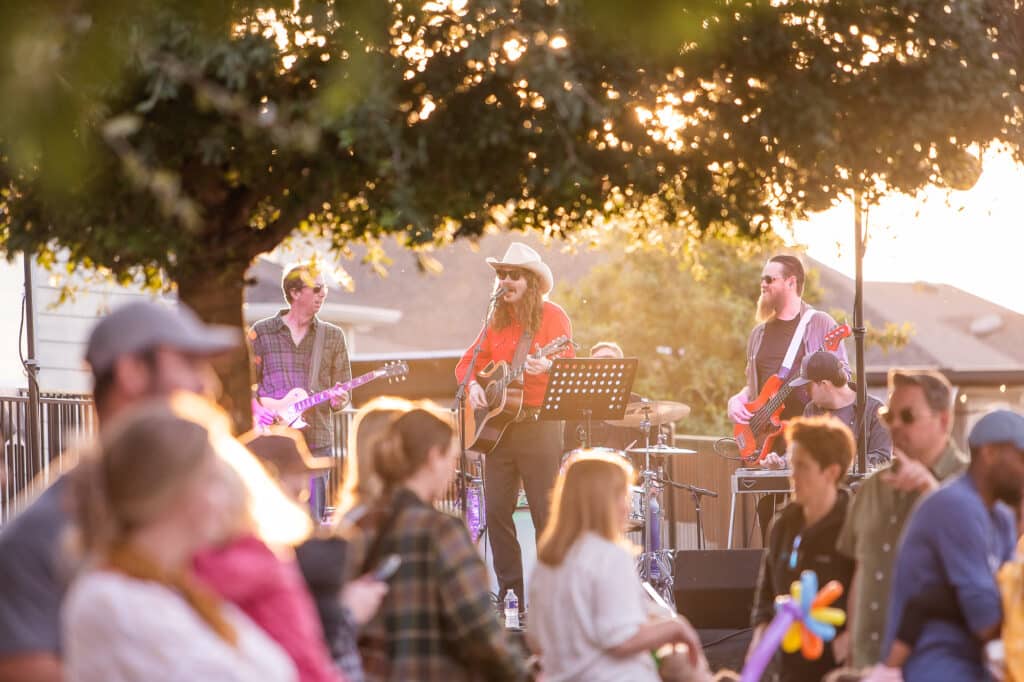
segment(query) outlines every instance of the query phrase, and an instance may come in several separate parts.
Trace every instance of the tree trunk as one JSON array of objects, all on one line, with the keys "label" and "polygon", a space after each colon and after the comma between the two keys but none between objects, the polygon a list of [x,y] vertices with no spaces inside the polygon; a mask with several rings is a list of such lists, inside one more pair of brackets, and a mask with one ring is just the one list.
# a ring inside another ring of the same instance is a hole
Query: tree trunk
[{"label": "tree trunk", "polygon": [[[231,326],[240,329],[240,336],[244,336],[246,327],[243,315],[243,299],[247,266],[243,263],[227,269],[204,269],[186,276],[175,276],[181,301],[190,306],[204,322]],[[216,360],[213,365],[222,384],[218,402],[228,411],[238,433],[244,432],[253,426],[250,403],[253,378],[249,343],[243,341],[237,349]]]}]

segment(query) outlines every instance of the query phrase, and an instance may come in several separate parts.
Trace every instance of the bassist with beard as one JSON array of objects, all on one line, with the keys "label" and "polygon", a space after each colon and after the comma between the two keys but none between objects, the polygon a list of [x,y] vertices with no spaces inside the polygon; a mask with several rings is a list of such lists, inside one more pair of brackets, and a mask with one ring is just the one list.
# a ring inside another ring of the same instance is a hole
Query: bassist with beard
[{"label": "bassist with beard", "polygon": [[[813,310],[802,299],[805,281],[805,273],[801,261],[793,255],[779,254],[769,259],[762,271],[757,311],[757,325],[747,339],[746,385],[728,400],[728,416],[734,424],[747,424],[753,415],[746,405],[755,400],[770,377],[778,373],[804,313],[811,315],[805,329],[790,370],[798,372],[803,358],[822,347],[826,335],[838,325],[826,312]],[[781,417],[784,421],[802,414],[810,398],[805,388],[797,388],[787,397]],[[768,454],[762,462],[763,466],[777,468],[784,466],[785,442],[780,438],[775,441],[774,452]],[[758,514],[761,521],[762,535],[766,535],[768,522],[774,513],[775,496],[771,496],[772,504],[758,504]],[[841,362],[845,373],[849,377],[849,366],[844,346],[840,343],[835,354]]]}]

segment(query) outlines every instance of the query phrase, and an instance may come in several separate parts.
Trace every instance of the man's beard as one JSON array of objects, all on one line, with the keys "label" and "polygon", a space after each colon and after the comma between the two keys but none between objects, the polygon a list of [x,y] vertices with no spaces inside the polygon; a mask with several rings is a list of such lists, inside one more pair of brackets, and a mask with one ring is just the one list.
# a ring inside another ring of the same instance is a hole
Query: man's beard
[{"label": "man's beard", "polygon": [[762,292],[759,297],[757,304],[756,321],[760,324],[768,321],[774,318],[776,311],[774,301],[763,292]]},{"label": "man's beard", "polygon": [[996,499],[1001,501],[1008,505],[1012,508],[1016,509],[1020,506],[1022,499],[1022,492],[1019,486],[1014,485],[1011,481],[1007,481],[1001,478],[997,478],[993,492]]}]

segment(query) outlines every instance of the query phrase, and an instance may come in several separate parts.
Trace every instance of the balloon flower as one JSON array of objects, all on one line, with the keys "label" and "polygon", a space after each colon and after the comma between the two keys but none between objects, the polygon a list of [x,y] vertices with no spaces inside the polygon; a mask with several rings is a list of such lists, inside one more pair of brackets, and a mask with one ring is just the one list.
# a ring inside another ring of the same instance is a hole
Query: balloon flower
[{"label": "balloon flower", "polygon": [[843,587],[837,580],[830,581],[819,592],[817,575],[814,571],[806,570],[801,573],[800,580],[792,582],[790,594],[776,597],[775,604],[776,613],[744,667],[741,676],[741,682],[758,682],[780,642],[784,653],[794,653],[799,650],[806,659],[815,660],[822,655],[825,642],[835,639],[836,627],[845,624],[846,616],[844,610],[829,606],[843,594]]}]

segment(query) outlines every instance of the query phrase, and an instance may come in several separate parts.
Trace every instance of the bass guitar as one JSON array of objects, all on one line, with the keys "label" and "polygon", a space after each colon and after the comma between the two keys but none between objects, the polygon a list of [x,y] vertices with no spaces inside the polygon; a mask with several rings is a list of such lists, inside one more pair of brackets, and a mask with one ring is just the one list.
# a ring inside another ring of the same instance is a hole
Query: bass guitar
[{"label": "bass guitar", "polygon": [[378,379],[386,379],[390,381],[402,381],[410,371],[405,361],[395,361],[385,364],[380,368],[354,378],[337,386],[310,395],[307,391],[301,388],[294,388],[283,397],[278,399],[263,397],[254,400],[254,428],[258,429],[272,423],[284,424],[293,428],[302,428],[308,425],[301,416],[306,410],[337,397],[344,392],[349,392],[353,389]]},{"label": "bass guitar", "polygon": [[[467,436],[468,449],[486,454],[492,451],[500,440],[505,430],[519,418],[523,408],[524,388],[521,377],[526,364],[513,368],[505,361],[491,362],[477,374],[477,380],[487,395],[487,408],[474,410],[470,409],[465,410],[465,432]],[[530,357],[537,359],[559,354],[573,343],[568,337],[563,335],[551,341]]]},{"label": "bass guitar", "polygon": [[[799,371],[791,372],[786,381],[776,374],[768,379],[755,400],[744,405],[753,414],[748,424],[734,424],[734,437],[741,456],[748,460],[757,455],[756,461],[760,462],[772,450],[776,440],[781,434],[785,425],[781,418],[785,401],[793,389],[790,383],[800,375]],[[842,340],[850,336],[852,332],[849,325],[844,324],[836,327],[825,336],[822,346],[817,349],[835,352]]]}]

